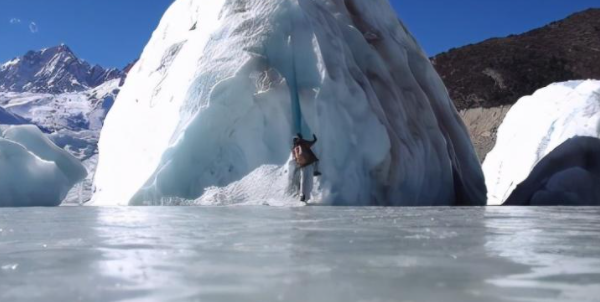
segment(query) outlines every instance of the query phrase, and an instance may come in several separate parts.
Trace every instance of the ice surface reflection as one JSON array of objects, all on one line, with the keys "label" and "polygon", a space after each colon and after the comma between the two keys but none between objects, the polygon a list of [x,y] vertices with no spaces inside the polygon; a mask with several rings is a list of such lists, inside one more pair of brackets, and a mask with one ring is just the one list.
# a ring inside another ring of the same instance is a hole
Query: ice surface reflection
[{"label": "ice surface reflection", "polygon": [[599,296],[600,244],[598,240],[598,210],[590,209],[433,208],[411,209],[308,207],[304,208],[234,207],[208,208],[77,208],[0,210],[0,301],[321,301],[325,302],[350,301],[590,301]]},{"label": "ice surface reflection", "polygon": [[487,208],[485,223],[489,233],[486,246],[492,255],[497,255],[526,266],[530,269],[520,274],[505,276],[491,280],[491,283],[507,288],[520,289],[520,296],[535,298],[551,298],[562,301],[597,301],[600,296],[600,246],[598,242],[600,210],[588,208],[525,208],[514,208],[510,211],[498,208]]}]

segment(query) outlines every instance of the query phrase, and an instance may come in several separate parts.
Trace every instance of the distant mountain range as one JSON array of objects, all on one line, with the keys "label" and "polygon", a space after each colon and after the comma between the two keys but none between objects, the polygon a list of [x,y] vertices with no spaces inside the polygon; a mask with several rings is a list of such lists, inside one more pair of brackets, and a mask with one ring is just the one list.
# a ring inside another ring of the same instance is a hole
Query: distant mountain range
[{"label": "distant mountain range", "polygon": [[543,27],[520,35],[491,39],[477,44],[464,46],[438,55],[431,59],[435,67],[445,83],[454,102],[461,113],[469,129],[481,161],[495,144],[497,130],[511,106],[522,97],[529,95],[551,83],[585,79],[600,79],[600,9],[589,9]]},{"label": "distant mountain range", "polygon": [[47,133],[49,138],[56,144],[81,160],[90,173],[83,185],[83,190],[75,188],[69,194],[65,203],[74,203],[81,200],[86,201],[91,197],[92,182],[98,158],[98,139],[106,116],[114,103],[128,72],[132,67],[134,62],[121,70],[104,68],[98,65],[93,66],[77,57],[67,45],[60,45],[37,51],[31,51],[0,66],[0,125],[34,124]]},{"label": "distant mountain range", "polygon": [[64,45],[48,48],[38,51],[31,51],[21,57],[16,58],[0,66],[0,91],[11,92],[49,93],[56,94],[68,92],[79,92],[97,87],[108,81],[124,77],[124,72],[117,69],[106,69],[98,65],[93,66],[77,57],[68,46]]},{"label": "distant mountain range", "polygon": [[92,66],[85,61],[78,58],[69,47],[63,44],[38,51],[31,51],[0,66],[0,106],[14,116],[19,116],[49,131],[56,131],[66,129],[74,131],[87,130],[100,130],[105,117],[114,102],[130,66],[123,70],[114,69],[106,69],[98,65]]}]

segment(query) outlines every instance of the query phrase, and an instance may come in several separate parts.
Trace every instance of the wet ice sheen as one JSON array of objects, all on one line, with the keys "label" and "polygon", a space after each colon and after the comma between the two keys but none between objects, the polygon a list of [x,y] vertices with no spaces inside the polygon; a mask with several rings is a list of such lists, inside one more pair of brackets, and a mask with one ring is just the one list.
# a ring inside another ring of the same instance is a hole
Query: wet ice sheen
[{"label": "wet ice sheen", "polygon": [[0,211],[0,301],[324,301],[579,301],[595,301],[600,295],[600,273],[599,208],[500,208],[436,209],[332,208],[320,207],[298,208],[230,207],[226,208],[96,208],[4,209]]}]

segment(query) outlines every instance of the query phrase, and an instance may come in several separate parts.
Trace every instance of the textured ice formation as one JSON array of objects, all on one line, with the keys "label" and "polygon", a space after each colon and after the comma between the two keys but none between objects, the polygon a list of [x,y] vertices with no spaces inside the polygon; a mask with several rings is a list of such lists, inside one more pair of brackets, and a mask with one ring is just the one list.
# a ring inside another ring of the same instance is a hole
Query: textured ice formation
[{"label": "textured ice formation", "polygon": [[78,159],[88,171],[88,175],[84,181],[80,183],[71,190],[63,202],[63,204],[80,204],[91,200],[93,187],[93,179],[96,169],[98,158],[98,150],[97,145],[100,133],[95,130],[90,130],[72,131],[64,129],[48,135],[48,138],[59,147],[67,151]]},{"label": "textured ice formation", "polygon": [[600,81],[590,81],[575,81],[553,84],[538,91],[533,95],[522,98],[508,113],[505,120],[499,129],[497,143],[495,147],[485,160],[483,167],[489,192],[489,205],[501,205],[511,194],[515,188],[529,176],[535,166],[556,148],[569,139],[578,136],[600,137]]},{"label": "textured ice formation", "polygon": [[211,1],[177,0],[166,13],[139,61],[131,71],[114,107],[107,117],[100,141],[100,159],[95,181],[94,205],[132,204],[161,204],[184,201],[195,203],[246,203],[283,202],[297,200],[293,180],[296,170],[289,163],[292,136],[299,131],[308,137],[315,133],[320,139],[315,150],[321,161],[322,177],[317,181],[313,201],[338,205],[430,205],[485,204],[485,188],[482,172],[467,132],[454,107],[441,80],[420,47],[403,25],[387,0],[285,0]]},{"label": "textured ice formation", "polygon": [[515,189],[504,205],[560,206],[596,206],[600,205],[600,161],[600,139],[592,137],[576,137],[568,140],[545,157],[536,166],[528,178]]},{"label": "textured ice formation", "polygon": [[59,205],[73,186],[86,177],[87,172],[77,159],[55,145],[35,126],[28,125],[24,126],[13,126],[5,130],[2,134],[0,140],[0,206],[55,206]]}]

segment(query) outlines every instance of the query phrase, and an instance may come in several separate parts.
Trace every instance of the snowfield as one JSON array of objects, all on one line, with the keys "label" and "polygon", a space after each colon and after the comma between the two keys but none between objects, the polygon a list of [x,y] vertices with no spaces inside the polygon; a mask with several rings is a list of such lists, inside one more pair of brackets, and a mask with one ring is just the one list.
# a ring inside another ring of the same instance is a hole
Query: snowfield
[{"label": "snowfield", "polygon": [[119,90],[119,79],[115,79],[107,82],[95,88],[80,92],[70,92],[59,94],[36,93],[26,92],[0,92],[0,106],[12,113],[18,115],[43,128],[49,131],[56,131],[65,129],[78,131],[83,129],[100,131],[103,125],[104,119],[106,115],[113,105]]},{"label": "snowfield", "polygon": [[450,99],[444,85],[421,48],[399,20],[387,0],[337,0],[211,1],[177,0],[166,13],[138,62],[131,71],[113,109],[108,116],[101,136],[99,165],[95,180],[94,205],[159,204],[186,201],[193,204],[220,203],[246,203],[260,200],[297,202],[293,183],[295,168],[289,165],[292,136],[300,131],[307,137],[316,134],[320,139],[315,151],[320,158],[322,174],[312,198],[317,202],[338,205],[484,205],[486,192],[482,172],[467,132]]},{"label": "snowfield", "polygon": [[578,136],[586,136],[600,138],[600,81],[574,81],[553,84],[519,100],[507,115],[498,132],[498,138],[496,146],[487,157],[483,165],[489,194],[489,205],[500,205],[508,198],[518,185],[528,177],[536,165],[555,149],[569,139]]}]

